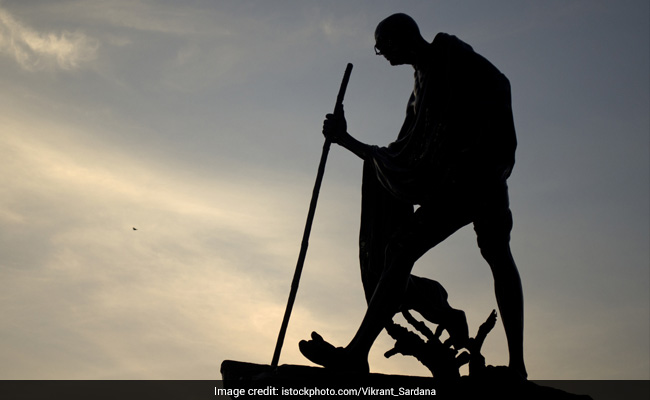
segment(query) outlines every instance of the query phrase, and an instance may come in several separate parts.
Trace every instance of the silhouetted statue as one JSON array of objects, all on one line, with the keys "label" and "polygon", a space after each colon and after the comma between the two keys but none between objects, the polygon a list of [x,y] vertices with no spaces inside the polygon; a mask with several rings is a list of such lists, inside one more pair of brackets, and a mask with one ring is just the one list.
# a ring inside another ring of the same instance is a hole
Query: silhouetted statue
[{"label": "silhouetted statue", "polygon": [[465,225],[473,223],[481,253],[492,270],[497,301],[507,337],[511,369],[523,377],[527,376],[523,356],[523,298],[520,277],[509,247],[512,222],[506,181],[513,167],[516,141],[511,105],[509,81],[496,67],[455,36],[439,32],[431,44],[424,40],[415,21],[405,14],[395,14],[382,21],[375,31],[375,52],[383,56],[393,65],[411,64],[415,70],[415,86],[407,107],[406,118],[396,140],[386,147],[370,146],[356,140],[348,132],[342,106],[325,118],[323,135],[364,159],[360,240],[360,257],[363,283],[369,307],[355,336],[346,347],[334,347],[314,332],[310,341],[300,341],[301,352],[312,361],[323,366],[352,371],[369,371],[367,357],[372,344],[397,311],[412,309],[448,330],[457,347],[466,346],[467,328],[463,314],[448,305],[445,291],[437,282],[410,275],[413,265],[422,255]]}]

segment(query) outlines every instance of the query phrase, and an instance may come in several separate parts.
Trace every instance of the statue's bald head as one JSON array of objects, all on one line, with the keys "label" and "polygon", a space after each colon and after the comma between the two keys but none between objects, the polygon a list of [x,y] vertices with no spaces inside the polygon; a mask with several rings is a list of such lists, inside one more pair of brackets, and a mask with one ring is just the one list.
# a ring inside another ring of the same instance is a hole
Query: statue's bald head
[{"label": "statue's bald head", "polygon": [[375,39],[379,47],[383,42],[390,41],[400,45],[407,44],[410,42],[416,42],[422,39],[418,25],[410,16],[402,13],[397,13],[388,17],[379,23],[375,31]]},{"label": "statue's bald head", "polygon": [[378,54],[382,54],[386,58],[394,65],[403,64],[413,64],[415,58],[414,56],[426,41],[422,37],[418,25],[410,16],[402,13],[398,13],[390,16],[379,23],[375,31],[375,48]]}]

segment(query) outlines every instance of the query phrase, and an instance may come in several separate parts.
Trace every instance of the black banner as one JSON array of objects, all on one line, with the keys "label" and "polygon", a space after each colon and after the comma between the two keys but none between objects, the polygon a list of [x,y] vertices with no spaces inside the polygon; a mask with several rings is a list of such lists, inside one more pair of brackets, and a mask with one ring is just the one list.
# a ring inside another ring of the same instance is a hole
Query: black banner
[{"label": "black banner", "polygon": [[[453,388],[432,386],[418,387],[354,386],[348,382],[344,385],[336,384],[302,385],[298,382],[278,382],[262,386],[253,385],[249,382],[230,382],[224,387],[223,381],[139,381],[131,380],[109,381],[67,381],[59,380],[25,381],[0,381],[0,399],[21,400],[63,399],[67,400],[86,399],[117,399],[196,400],[258,398],[330,398],[334,397],[347,398],[369,397],[369,398],[425,396],[435,399],[456,399],[462,397],[453,392]],[[570,395],[588,395],[594,400],[647,400],[650,396],[650,381],[638,381],[530,381],[535,385],[552,391],[547,393],[559,393]],[[498,388],[491,388],[491,394],[498,393]]]}]

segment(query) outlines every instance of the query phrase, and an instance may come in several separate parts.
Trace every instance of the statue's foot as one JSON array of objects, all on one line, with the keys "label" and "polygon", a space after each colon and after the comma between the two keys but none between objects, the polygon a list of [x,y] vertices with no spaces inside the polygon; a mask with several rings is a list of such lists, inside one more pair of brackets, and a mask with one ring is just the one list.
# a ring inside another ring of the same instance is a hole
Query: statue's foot
[{"label": "statue's foot", "polygon": [[311,361],[315,363],[327,367],[332,362],[333,354],[342,352],[342,348],[337,348],[327,342],[316,332],[312,332],[311,337],[312,339],[308,341],[303,340],[299,342],[299,348],[302,354]]},{"label": "statue's foot", "polygon": [[509,366],[508,366],[510,370],[520,378],[524,380],[527,380],[528,375],[524,364],[523,361],[515,363],[511,362],[510,362]]},{"label": "statue's foot", "polygon": [[325,341],[317,332],[312,332],[311,337],[313,339],[307,341],[303,340],[299,342],[299,349],[304,356],[311,361],[326,368],[329,368],[345,372],[362,373],[369,373],[369,366],[366,359],[357,359],[353,357],[347,349],[340,347],[336,347]]}]

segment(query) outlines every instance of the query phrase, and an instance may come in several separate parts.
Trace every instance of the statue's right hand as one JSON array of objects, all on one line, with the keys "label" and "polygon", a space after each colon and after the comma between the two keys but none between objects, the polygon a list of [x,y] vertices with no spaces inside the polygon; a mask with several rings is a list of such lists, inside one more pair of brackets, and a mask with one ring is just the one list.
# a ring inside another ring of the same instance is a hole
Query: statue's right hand
[{"label": "statue's right hand", "polygon": [[347,124],[342,106],[339,107],[334,114],[327,114],[325,119],[323,123],[323,128],[322,132],[325,137],[334,143],[339,143],[341,139],[347,135]]}]

